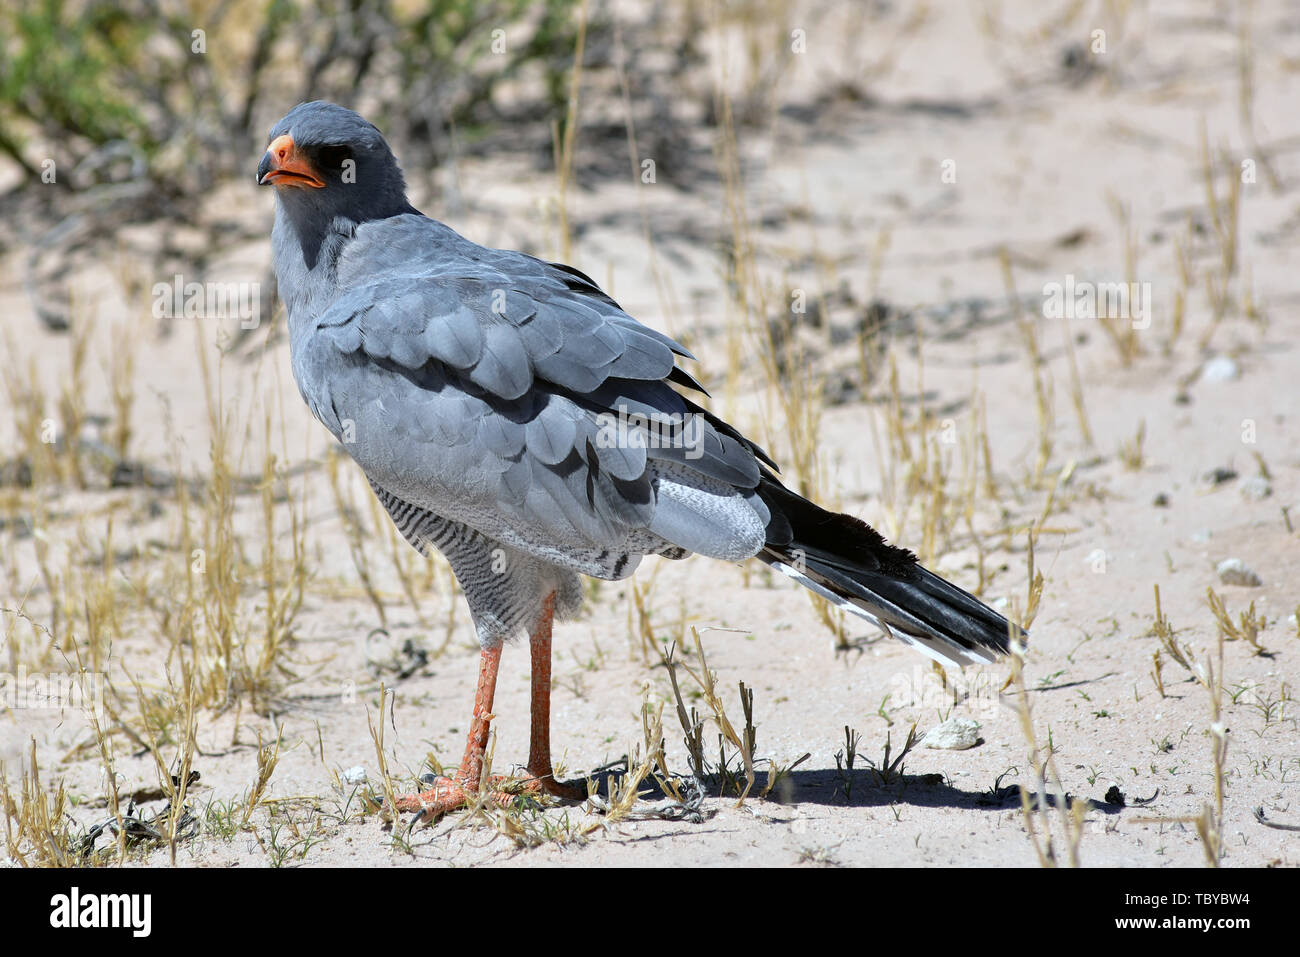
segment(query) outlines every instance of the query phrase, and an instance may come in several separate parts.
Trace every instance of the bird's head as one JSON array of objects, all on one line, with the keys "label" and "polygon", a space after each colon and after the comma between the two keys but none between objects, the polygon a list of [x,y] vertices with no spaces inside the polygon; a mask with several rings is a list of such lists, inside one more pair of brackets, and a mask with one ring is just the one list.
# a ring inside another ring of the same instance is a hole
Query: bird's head
[{"label": "bird's head", "polygon": [[275,186],[278,201],[293,212],[308,212],[328,217],[343,216],[358,222],[390,216],[408,209],[403,175],[392,152],[380,131],[357,113],[324,100],[298,104],[270,129],[266,151],[257,168],[257,184]]}]

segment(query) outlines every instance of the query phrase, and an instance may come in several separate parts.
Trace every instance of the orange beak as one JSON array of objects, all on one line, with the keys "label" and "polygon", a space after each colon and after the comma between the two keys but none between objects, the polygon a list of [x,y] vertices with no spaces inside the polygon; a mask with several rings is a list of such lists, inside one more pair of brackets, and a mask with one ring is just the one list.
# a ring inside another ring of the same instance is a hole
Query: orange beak
[{"label": "orange beak", "polygon": [[283,134],[270,143],[258,167],[258,185],[266,185],[323,188],[325,183],[309,161],[297,149],[290,134]]}]

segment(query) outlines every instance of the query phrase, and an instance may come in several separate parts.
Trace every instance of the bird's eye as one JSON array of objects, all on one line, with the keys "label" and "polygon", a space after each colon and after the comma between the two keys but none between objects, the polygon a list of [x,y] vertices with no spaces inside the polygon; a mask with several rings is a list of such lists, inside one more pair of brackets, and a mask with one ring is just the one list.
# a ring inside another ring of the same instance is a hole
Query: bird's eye
[{"label": "bird's eye", "polygon": [[324,146],[319,152],[319,158],[322,166],[331,169],[338,169],[342,167],[343,163],[353,157],[351,148],[344,145]]}]

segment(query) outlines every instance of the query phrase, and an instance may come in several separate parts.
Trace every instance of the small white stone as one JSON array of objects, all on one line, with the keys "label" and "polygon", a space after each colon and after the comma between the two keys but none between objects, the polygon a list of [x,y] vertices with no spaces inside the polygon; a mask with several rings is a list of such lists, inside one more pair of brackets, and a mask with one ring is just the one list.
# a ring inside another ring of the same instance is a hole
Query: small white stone
[{"label": "small white stone", "polygon": [[366,783],[368,779],[367,773],[365,768],[361,766],[355,766],[344,771],[342,777],[346,784],[353,785],[362,785]]},{"label": "small white stone", "polygon": [[952,717],[931,729],[925,735],[923,743],[926,748],[950,750],[964,750],[975,746],[979,741],[979,723],[971,719]]},{"label": "small white stone", "polygon": [[1259,501],[1271,495],[1272,489],[1269,481],[1261,476],[1254,476],[1243,481],[1240,485],[1239,490],[1243,499],[1250,501]]},{"label": "small white stone", "polygon": [[1223,584],[1247,587],[1258,587],[1262,585],[1262,581],[1258,575],[1237,558],[1228,558],[1219,563],[1216,568],[1219,579]]},{"label": "small white stone", "polygon": [[1212,532],[1208,529],[1200,529],[1192,533],[1191,538],[1193,542],[1201,543],[1208,542],[1212,536]]},{"label": "small white stone", "polygon": [[1210,382],[1224,382],[1237,379],[1240,375],[1240,369],[1236,361],[1227,356],[1216,356],[1209,360],[1202,366],[1199,377],[1201,381]]}]

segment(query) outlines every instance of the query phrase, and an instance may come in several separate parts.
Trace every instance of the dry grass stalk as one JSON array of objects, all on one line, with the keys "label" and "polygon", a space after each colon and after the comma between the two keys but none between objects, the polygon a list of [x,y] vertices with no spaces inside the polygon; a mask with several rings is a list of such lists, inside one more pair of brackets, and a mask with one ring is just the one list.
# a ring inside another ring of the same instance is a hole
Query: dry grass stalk
[{"label": "dry grass stalk", "polygon": [[[1024,674],[1024,648],[1013,634],[1010,682],[1015,688],[1015,706],[1024,739],[1029,746],[1028,761],[1034,773],[1034,793],[1024,785],[1020,786],[1022,817],[1040,865],[1044,867],[1079,866],[1079,851],[1088,803],[1069,796],[1064,789],[1055,760],[1056,747],[1051,742],[1050,730],[1047,745],[1040,743],[1033,721]],[[1053,832],[1053,821],[1060,834]]]},{"label": "dry grass stalk", "polygon": [[1235,623],[1227,610],[1225,602],[1212,588],[1207,588],[1207,601],[1214,616],[1220,637],[1230,641],[1244,641],[1252,647],[1257,655],[1267,653],[1259,641],[1259,633],[1265,626],[1264,617],[1257,614],[1253,600],[1246,611],[1240,613]]},{"label": "dry grass stalk", "polygon": [[1222,720],[1224,653],[1224,634],[1220,630],[1216,644],[1216,659],[1207,655],[1202,671],[1204,676],[1203,684],[1210,696],[1211,720],[1208,732],[1210,738],[1214,787],[1214,802],[1203,806],[1201,814],[1193,819],[1209,866],[1217,868],[1221,864],[1225,849],[1222,831],[1224,816],[1225,772],[1227,743],[1227,729]]}]

